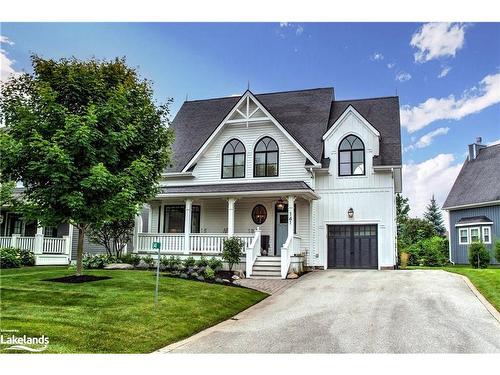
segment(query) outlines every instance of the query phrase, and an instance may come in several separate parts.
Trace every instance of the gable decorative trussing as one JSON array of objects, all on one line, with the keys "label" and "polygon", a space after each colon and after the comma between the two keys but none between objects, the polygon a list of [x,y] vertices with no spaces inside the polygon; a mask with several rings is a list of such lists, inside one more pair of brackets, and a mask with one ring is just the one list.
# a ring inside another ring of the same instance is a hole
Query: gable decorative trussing
[{"label": "gable decorative trussing", "polygon": [[237,107],[232,115],[225,123],[238,123],[245,122],[248,124],[249,122],[266,121],[270,119],[262,110],[256,102],[252,99],[250,95],[247,95],[244,101]]}]

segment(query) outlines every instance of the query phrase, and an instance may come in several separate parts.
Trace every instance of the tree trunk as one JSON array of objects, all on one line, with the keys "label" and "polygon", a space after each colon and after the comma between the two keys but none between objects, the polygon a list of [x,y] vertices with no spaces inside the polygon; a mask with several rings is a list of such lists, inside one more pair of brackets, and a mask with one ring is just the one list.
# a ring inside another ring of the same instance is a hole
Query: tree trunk
[{"label": "tree trunk", "polygon": [[78,235],[77,256],[77,264],[76,275],[79,275],[78,276],[82,274],[83,264],[83,254],[84,236],[85,232],[83,226],[78,226]]}]

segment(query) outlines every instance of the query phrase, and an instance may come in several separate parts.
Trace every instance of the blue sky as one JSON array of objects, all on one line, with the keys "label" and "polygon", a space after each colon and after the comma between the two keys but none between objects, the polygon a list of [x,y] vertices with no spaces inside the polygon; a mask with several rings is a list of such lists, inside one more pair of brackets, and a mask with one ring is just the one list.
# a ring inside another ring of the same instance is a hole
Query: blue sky
[{"label": "blue sky", "polygon": [[2,37],[2,80],[6,69],[14,71],[30,70],[29,54],[33,53],[52,58],[75,56],[79,58],[126,56],[128,63],[138,68],[142,76],[153,81],[157,100],[162,101],[169,97],[175,98],[172,108],[173,116],[186,97],[197,99],[232,95],[244,92],[249,81],[251,90],[256,93],[331,86],[335,88],[336,99],[345,99],[399,95],[402,108],[404,159],[404,186],[415,215],[419,215],[433,192],[441,205],[463,161],[466,147],[476,136],[482,136],[485,143],[500,141],[500,24],[340,23],[295,23],[288,23],[67,23],[2,23],[0,33]]}]

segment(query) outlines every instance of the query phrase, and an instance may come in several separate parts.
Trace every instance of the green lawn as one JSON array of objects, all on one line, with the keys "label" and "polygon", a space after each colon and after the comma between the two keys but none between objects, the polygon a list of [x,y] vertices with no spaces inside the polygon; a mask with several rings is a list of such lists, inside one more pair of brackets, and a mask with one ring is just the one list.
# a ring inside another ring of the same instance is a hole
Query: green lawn
[{"label": "green lawn", "polygon": [[0,329],[5,330],[18,329],[17,336],[49,336],[50,342],[47,352],[58,353],[148,353],[184,338],[224,320],[264,299],[268,295],[252,290],[164,277],[160,277],[159,302],[155,308],[153,301],[155,274],[149,271],[116,271],[94,270],[86,274],[111,276],[111,279],[78,284],[66,284],[42,281],[44,279],[70,275],[74,272],[62,267],[29,267],[20,269],[1,270],[0,279]]},{"label": "green lawn", "polygon": [[[465,265],[457,265],[453,266],[427,268],[430,269],[442,269],[446,271],[463,275],[469,278],[469,279],[485,298],[500,312],[500,267],[496,266],[491,266],[486,269],[475,269]],[[407,267],[413,269],[422,269],[422,267]]]}]

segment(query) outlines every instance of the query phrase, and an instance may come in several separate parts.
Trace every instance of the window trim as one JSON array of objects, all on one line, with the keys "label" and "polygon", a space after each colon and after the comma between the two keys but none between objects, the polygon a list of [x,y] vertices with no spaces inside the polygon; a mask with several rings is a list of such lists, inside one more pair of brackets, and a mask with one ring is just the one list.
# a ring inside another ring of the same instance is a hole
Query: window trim
[{"label": "window trim", "polygon": [[[280,156],[279,158],[280,151],[278,143],[275,139],[267,135],[260,138],[255,144],[253,150],[253,178],[279,177],[279,164]],[[255,151],[260,142],[266,138],[271,139],[276,145],[277,151]],[[265,154],[265,174],[261,176],[256,175],[256,154]],[[268,153],[276,153],[277,157],[276,158],[276,175],[268,175],[267,171],[268,169]]]},{"label": "window trim", "polygon": [[[337,150],[338,168],[338,177],[355,177],[366,176],[366,147],[363,141],[360,137],[355,134],[350,133],[343,137],[341,141],[339,142]],[[340,150],[341,145],[348,136],[353,136],[357,138],[362,143],[363,147],[362,149],[356,149],[344,150]],[[363,174],[354,174],[353,169],[353,151],[363,151]],[[341,164],[348,164],[346,163],[340,163],[340,152],[350,152],[350,174],[341,174],[340,167]]]},{"label": "window trim", "polygon": [[[481,237],[481,228],[479,227],[473,227],[469,228],[469,243],[471,244],[475,242],[481,242],[482,238]],[[477,236],[479,240],[477,241],[473,241],[472,238],[472,230],[473,230],[476,229],[478,230],[478,236]]]},{"label": "window trim", "polygon": [[[246,148],[243,142],[240,140],[236,138],[232,138],[224,144],[224,147],[222,148],[221,159],[221,179],[234,179],[245,178],[246,174]],[[234,140],[240,142],[244,150],[243,152],[233,153],[224,153],[224,151],[227,145]],[[244,155],[243,174],[243,176],[241,176],[235,177],[235,159],[236,155]],[[224,156],[227,155],[232,155],[232,176],[230,177],[225,177],[224,174]]]},{"label": "window trim", "polygon": [[[268,215],[267,209],[263,204],[257,203],[253,208],[251,214],[253,223],[257,225],[261,225],[265,223],[267,219]],[[261,207],[264,209],[265,215],[265,216],[262,222],[261,223],[257,223],[254,216],[255,210]]]},{"label": "window trim", "polygon": [[[490,244],[492,243],[491,238],[491,227],[489,226],[483,226],[481,230],[482,240],[484,244]],[[489,230],[488,231],[488,234],[489,240],[487,243],[485,240],[485,229]]]},{"label": "window trim", "polygon": [[[201,205],[191,205],[191,229],[190,233],[200,233],[201,229]],[[185,209],[185,205],[177,204],[171,204],[169,205],[163,205],[163,223],[162,232],[159,233],[164,233],[169,234],[168,229],[166,226],[166,221],[165,219],[167,211],[167,208],[172,207],[183,208],[183,214],[182,231],[174,234],[180,234],[185,233],[185,217],[186,213]],[[192,231],[193,220],[192,220],[195,209],[199,215],[197,226],[197,231]],[[158,224],[160,227],[160,219]],[[170,233],[173,234],[175,233]]]},{"label": "window trim", "polygon": [[[458,241],[459,245],[466,245],[470,244],[469,228],[459,228],[458,233]],[[462,239],[461,232],[461,231],[465,230],[466,234],[466,242],[462,242],[461,239]]]}]

